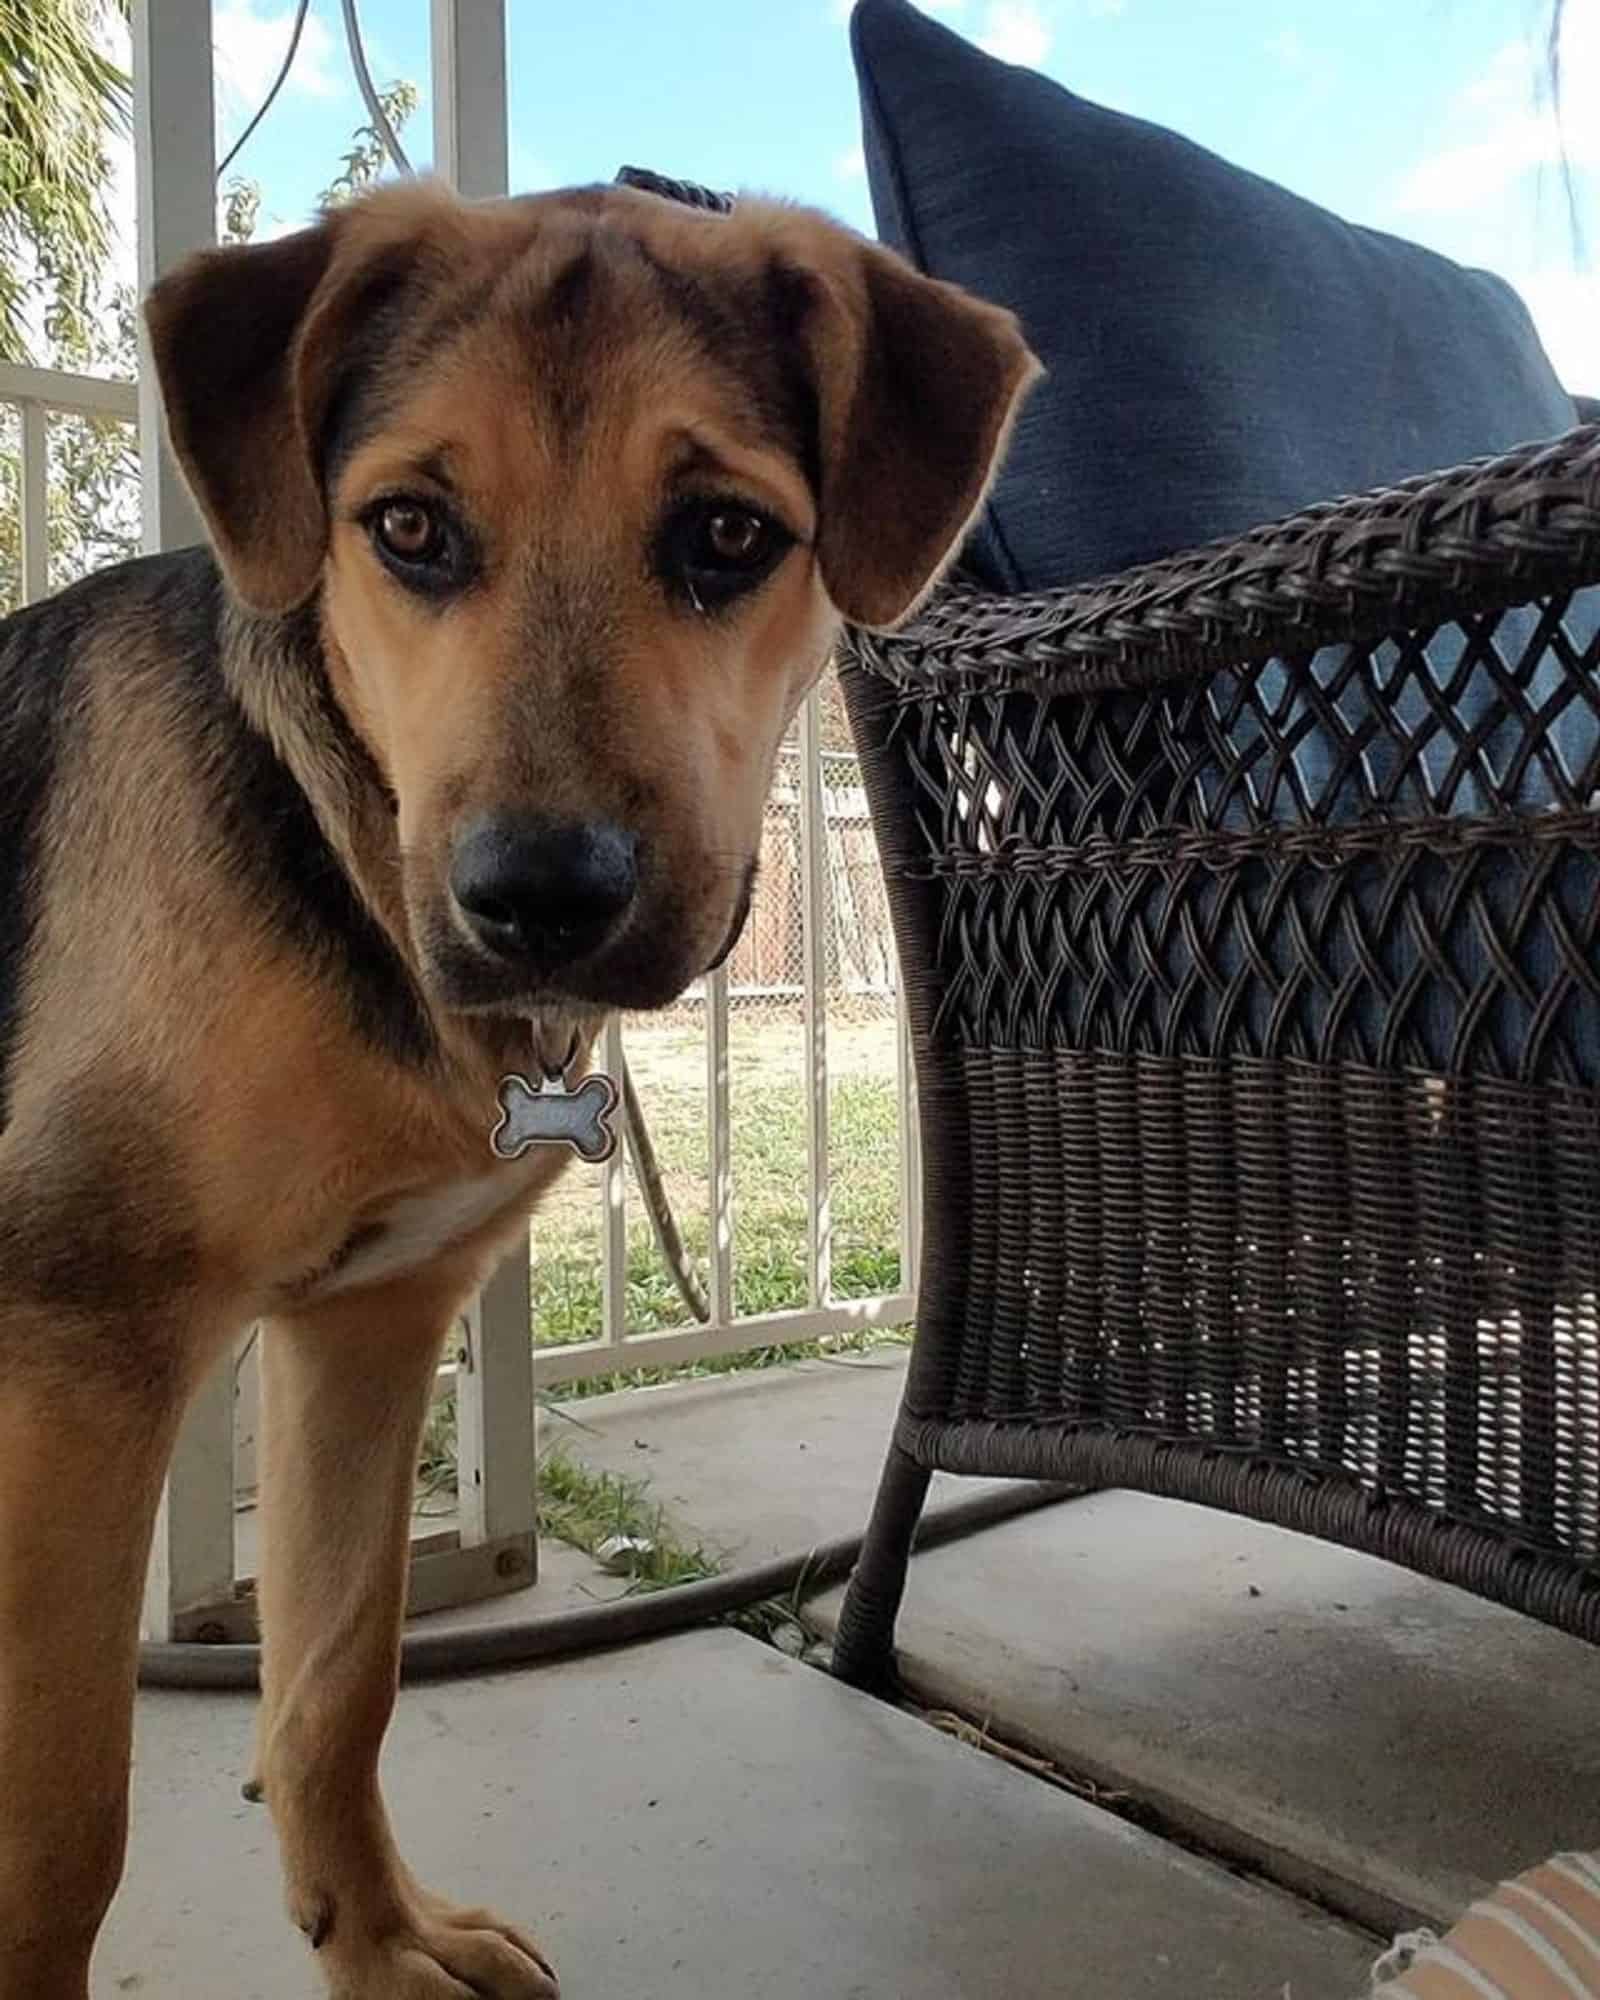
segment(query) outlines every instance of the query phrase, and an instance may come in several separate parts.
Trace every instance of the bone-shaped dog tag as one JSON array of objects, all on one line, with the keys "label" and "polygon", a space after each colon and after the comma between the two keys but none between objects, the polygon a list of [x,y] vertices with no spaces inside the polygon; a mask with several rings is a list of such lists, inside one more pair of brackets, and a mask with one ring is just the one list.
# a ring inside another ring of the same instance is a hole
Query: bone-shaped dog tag
[{"label": "bone-shaped dog tag", "polygon": [[598,1072],[589,1074],[573,1089],[561,1077],[547,1078],[537,1088],[521,1075],[506,1076],[499,1085],[498,1098],[502,1115],[491,1135],[491,1148],[500,1159],[516,1160],[535,1144],[568,1144],[585,1161],[598,1162],[609,1158],[618,1144],[613,1122],[619,1099],[618,1088],[610,1077]]}]

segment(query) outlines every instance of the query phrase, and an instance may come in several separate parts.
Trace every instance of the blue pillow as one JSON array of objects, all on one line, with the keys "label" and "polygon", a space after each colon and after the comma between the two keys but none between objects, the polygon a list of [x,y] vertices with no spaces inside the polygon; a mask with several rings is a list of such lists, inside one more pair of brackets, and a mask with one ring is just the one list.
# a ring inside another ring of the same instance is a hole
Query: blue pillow
[{"label": "blue pillow", "polygon": [[1062,586],[1252,527],[1309,504],[1567,431],[1577,419],[1518,295],[1499,278],[1339,218],[1161,128],[1089,103],[1036,72],[995,61],[903,0],[858,0],[852,28],[870,186],[879,235],[923,269],[1016,310],[1049,372],[1026,405],[1008,462],[966,553],[971,568],[1004,591]]}]

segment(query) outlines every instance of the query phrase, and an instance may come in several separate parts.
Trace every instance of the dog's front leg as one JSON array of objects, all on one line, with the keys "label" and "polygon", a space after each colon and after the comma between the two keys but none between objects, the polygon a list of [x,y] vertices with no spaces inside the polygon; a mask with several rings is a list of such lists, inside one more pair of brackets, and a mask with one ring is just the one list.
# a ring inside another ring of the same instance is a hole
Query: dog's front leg
[{"label": "dog's front leg", "polygon": [[120,1875],[126,1834],[129,1752],[141,1595],[153,1519],[183,1397],[184,1376],[172,1362],[169,1331],[144,1342],[132,1314],[100,1325],[74,1324],[0,1299],[0,2000],[85,2000],[93,1942]]},{"label": "dog's front leg", "polygon": [[379,1752],[394,1702],[418,1446],[442,1340],[460,1305],[460,1286],[415,1280],[343,1298],[267,1329],[263,1347],[264,1422],[263,1702],[258,1772],[280,1833],[291,1910],[340,2000],[555,2000],[557,1983],[532,1939],[484,1912],[458,1909],[420,1890],[398,1856],[378,1787]]}]

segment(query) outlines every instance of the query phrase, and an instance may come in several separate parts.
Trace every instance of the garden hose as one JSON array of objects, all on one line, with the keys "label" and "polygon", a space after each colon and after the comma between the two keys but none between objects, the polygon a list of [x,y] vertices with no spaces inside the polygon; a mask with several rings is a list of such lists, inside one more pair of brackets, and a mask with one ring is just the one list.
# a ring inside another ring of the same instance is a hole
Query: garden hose
[{"label": "garden hose", "polygon": [[[802,1591],[847,1577],[859,1557],[863,1536],[854,1535],[710,1579],[580,1609],[509,1623],[443,1631],[409,1631],[402,1644],[401,1677],[406,1682],[434,1680],[537,1663],[646,1640],[709,1624],[766,1601],[790,1599]],[[147,1642],[140,1649],[139,1680],[143,1687],[198,1691],[255,1690],[258,1685],[260,1650],[258,1645]],[[1006,1485],[925,1513],[913,1549],[928,1549],[1077,1495],[1078,1487],[1027,1482]]]}]

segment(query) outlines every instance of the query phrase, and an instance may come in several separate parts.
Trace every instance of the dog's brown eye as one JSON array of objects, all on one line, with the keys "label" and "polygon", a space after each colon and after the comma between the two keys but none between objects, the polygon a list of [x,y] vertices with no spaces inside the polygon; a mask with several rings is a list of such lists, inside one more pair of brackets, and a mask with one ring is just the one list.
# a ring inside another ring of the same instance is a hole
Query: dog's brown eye
[{"label": "dog's brown eye", "polygon": [[719,511],[708,516],[705,526],[707,552],[715,562],[735,567],[750,565],[760,561],[767,551],[769,524],[756,514],[730,511]]},{"label": "dog's brown eye", "polygon": [[716,611],[758,588],[779,564],[794,542],[793,533],[771,516],[727,497],[710,496],[686,500],[663,523],[655,551],[656,570],[675,597],[699,614]]},{"label": "dog's brown eye", "polygon": [[415,596],[445,602],[470,586],[480,571],[480,551],[470,529],[448,503],[419,496],[397,494],[374,501],[360,517],[377,556],[398,583]]},{"label": "dog's brown eye", "polygon": [[442,548],[443,538],[438,522],[429,510],[419,503],[408,501],[390,501],[383,506],[376,518],[375,531],[386,552],[403,562],[416,563],[430,561]]}]

